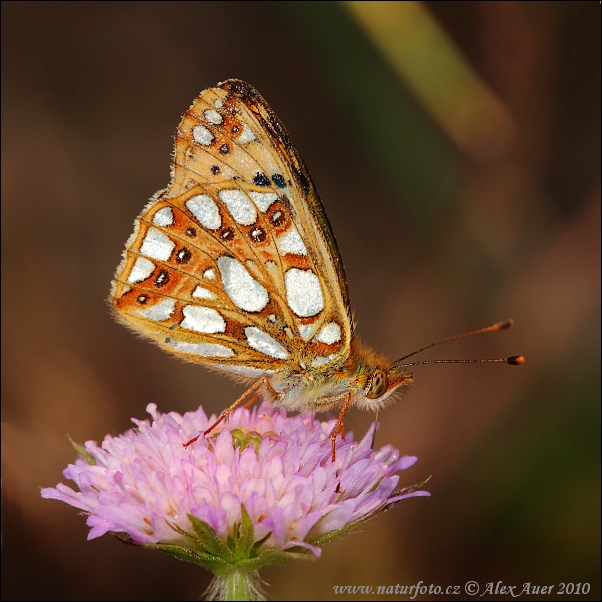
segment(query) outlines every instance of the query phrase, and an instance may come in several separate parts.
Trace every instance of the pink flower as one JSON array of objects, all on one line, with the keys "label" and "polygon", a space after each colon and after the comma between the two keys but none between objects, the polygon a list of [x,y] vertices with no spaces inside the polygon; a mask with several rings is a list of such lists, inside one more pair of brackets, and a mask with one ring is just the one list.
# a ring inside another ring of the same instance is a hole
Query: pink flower
[{"label": "pink flower", "polygon": [[153,403],[146,408],[153,420],[135,421],[137,427],[117,437],[106,436],[101,447],[91,440],[78,450],[82,456],[64,470],[64,476],[75,483],[75,489],[60,482],[55,488],[42,489],[42,497],[61,500],[88,513],[89,540],[110,531],[132,543],[154,547],[202,565],[221,575],[233,569],[251,571],[266,563],[281,563],[296,555],[309,552],[319,557],[323,543],[384,511],[406,497],[430,495],[416,486],[394,493],[400,477],[394,473],[415,464],[416,457],[400,455],[390,444],[375,452],[371,448],[373,426],[359,444],[349,435],[337,443],[337,459],[332,463],[329,435],[337,419],[320,422],[310,413],[291,417],[266,402],[256,409],[238,409],[207,438],[201,435],[195,443],[185,448],[184,444],[214,423],[215,417],[207,418],[202,408],[182,416],[176,413],[160,414]]}]

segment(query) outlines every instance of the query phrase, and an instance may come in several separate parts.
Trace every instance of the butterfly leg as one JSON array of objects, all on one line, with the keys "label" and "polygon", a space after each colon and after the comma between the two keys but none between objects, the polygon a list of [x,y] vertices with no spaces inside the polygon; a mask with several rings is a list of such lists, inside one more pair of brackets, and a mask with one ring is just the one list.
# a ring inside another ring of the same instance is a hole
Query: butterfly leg
[{"label": "butterfly leg", "polygon": [[260,391],[255,391],[255,392],[251,398],[242,406],[247,409],[248,409],[256,402],[260,395]]},{"label": "butterfly leg", "polygon": [[[253,394],[251,401],[248,405],[256,400],[257,397],[262,386],[265,386],[268,393],[273,399],[278,397],[277,393],[270,385],[266,378],[262,378],[257,381],[248,389],[230,406],[225,410],[216,421],[208,429],[204,431],[203,435],[206,436],[219,424],[230,415],[230,413],[244,401],[249,395]],[[198,435],[184,444],[184,447],[188,447],[198,439],[201,435]],[[246,403],[244,407],[248,407]]]},{"label": "butterfly leg", "polygon": [[204,433],[205,436],[209,434],[216,426],[229,416],[231,412],[243,402],[249,395],[254,394],[250,401],[254,401],[262,386],[266,385],[271,388],[266,378],[262,378],[256,382],[248,389],[230,406],[225,410],[214,424],[208,429]]},{"label": "butterfly leg", "polygon": [[343,406],[339,414],[338,420],[330,436],[331,440],[332,463],[336,458],[336,437],[340,432],[344,437],[344,423],[345,417],[350,407],[352,398],[350,393],[347,393],[344,398]]},{"label": "butterfly leg", "polygon": [[[268,396],[271,402],[276,402],[281,397],[278,393],[270,384],[267,378],[262,378],[260,382],[263,382],[264,386],[264,391]],[[250,408],[253,404],[260,397],[261,392],[258,388],[254,393],[249,401],[245,403],[243,407]],[[250,393],[250,389],[245,393],[246,394]]]}]

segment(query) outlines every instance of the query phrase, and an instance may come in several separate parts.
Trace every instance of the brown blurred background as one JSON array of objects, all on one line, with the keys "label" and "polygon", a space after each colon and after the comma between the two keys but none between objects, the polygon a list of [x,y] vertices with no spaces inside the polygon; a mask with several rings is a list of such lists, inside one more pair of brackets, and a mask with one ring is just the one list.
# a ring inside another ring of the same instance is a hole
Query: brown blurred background
[{"label": "brown blurred background", "polygon": [[[416,382],[401,403],[383,413],[377,444],[391,443],[420,461],[400,477],[406,486],[433,475],[428,487],[433,497],[409,500],[343,540],[326,545],[319,562],[297,562],[263,571],[274,599],[337,599],[333,585],[463,585],[468,581],[555,586],[554,600],[560,583],[591,583],[588,599],[600,599],[600,4],[595,2],[313,3],[202,2],[69,3],[6,2],[2,4],[3,516],[2,598],[6,600],[197,599],[210,579],[202,570],[159,554],[124,546],[108,535],[87,543],[85,519],[67,505],[40,499],[39,488],[62,481],[61,471],[75,456],[65,434],[79,442],[125,431],[152,400],[165,412],[205,407],[218,413],[243,389],[201,367],[176,360],[113,321],[104,299],[134,219],[151,195],[168,183],[173,137],[181,115],[202,90],[232,76],[248,81],[262,93],[290,131],[320,191],[344,259],[353,307],[363,339],[393,359],[435,340],[512,317],[515,329],[463,340],[425,353],[421,359],[527,356],[526,366],[425,366],[414,369]],[[347,423],[360,438],[373,417],[355,410]]]}]

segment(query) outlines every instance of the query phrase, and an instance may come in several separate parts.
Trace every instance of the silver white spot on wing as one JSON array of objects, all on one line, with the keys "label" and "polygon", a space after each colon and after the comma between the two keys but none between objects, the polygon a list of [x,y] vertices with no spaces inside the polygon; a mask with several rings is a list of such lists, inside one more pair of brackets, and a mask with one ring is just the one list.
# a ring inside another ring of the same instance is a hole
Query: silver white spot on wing
[{"label": "silver white spot on wing", "polygon": [[249,194],[251,198],[260,211],[264,213],[278,198],[278,194],[271,192],[250,192]]},{"label": "silver white spot on wing", "polygon": [[225,189],[218,192],[218,196],[226,205],[230,213],[236,222],[242,225],[251,225],[257,220],[257,213],[255,207],[243,191],[239,189]]},{"label": "silver white spot on wing", "polygon": [[318,277],[310,270],[303,270],[296,268],[290,268],[285,275],[285,283],[287,302],[292,311],[299,317],[309,317],[317,314],[324,309],[324,298]]},{"label": "silver white spot on wing", "polygon": [[221,226],[221,218],[217,205],[209,195],[195,195],[185,202],[186,207],[199,222],[203,226],[210,230],[218,230]]},{"label": "silver white spot on wing", "polygon": [[166,341],[169,346],[175,350],[180,352],[207,357],[230,357],[234,355],[234,352],[229,348],[219,344],[211,343],[188,343],[170,339]]},{"label": "silver white spot on wing", "polygon": [[214,309],[205,307],[188,305],[184,307],[182,311],[185,318],[180,324],[182,328],[203,333],[221,333],[225,332],[226,324],[222,316]]},{"label": "silver white spot on wing", "polygon": [[140,249],[141,254],[151,258],[164,261],[168,260],[176,244],[166,235],[154,227],[152,227],[148,230]]},{"label": "silver white spot on wing", "polygon": [[242,132],[239,136],[237,140],[238,142],[242,144],[253,141],[256,138],[254,134],[248,127],[245,123],[243,126]]},{"label": "silver white spot on wing", "polygon": [[156,212],[153,218],[153,224],[164,227],[171,225],[173,222],[173,215],[172,211],[170,207],[164,207]]},{"label": "silver white spot on wing", "polygon": [[298,324],[298,330],[301,337],[305,342],[311,339],[315,333],[317,326],[314,322],[314,324],[308,324],[306,325],[302,324]]},{"label": "silver white spot on wing", "polygon": [[297,230],[291,226],[286,232],[276,239],[276,245],[280,253],[283,255],[287,253],[301,255],[307,255],[307,250]]},{"label": "silver white spot on wing", "polygon": [[150,307],[138,310],[137,313],[143,317],[151,320],[160,322],[168,319],[172,314],[175,308],[176,300],[171,298],[165,298]]},{"label": "silver white spot on wing", "polygon": [[203,125],[196,125],[192,131],[194,140],[198,143],[202,145],[209,145],[213,142],[214,138],[213,134]]},{"label": "silver white spot on wing", "polygon": [[211,268],[209,268],[203,272],[203,277],[206,279],[210,280],[214,280],[216,275],[215,272],[215,270]]},{"label": "silver white spot on wing", "polygon": [[289,355],[288,351],[277,341],[272,337],[263,331],[255,327],[245,327],[245,333],[250,347],[264,354],[277,359],[287,359]]},{"label": "silver white spot on wing", "polygon": [[222,107],[223,105],[223,103],[222,99],[218,98],[214,101],[214,106],[218,109]]},{"label": "silver white spot on wing", "polygon": [[209,300],[215,300],[217,297],[213,292],[201,286],[197,286],[193,292],[192,295],[193,298]]},{"label": "silver white spot on wing", "polygon": [[217,261],[224,288],[229,297],[236,306],[246,311],[253,312],[261,311],[268,304],[269,298],[266,289],[252,277],[243,264],[231,257],[226,256],[222,256]]},{"label": "silver white spot on wing", "polygon": [[223,122],[223,118],[219,113],[212,109],[206,109],[204,112],[204,116],[207,121],[212,124],[217,125],[221,124]]},{"label": "silver white spot on wing", "polygon": [[341,330],[338,324],[334,322],[330,322],[322,327],[315,337],[317,341],[327,344],[333,344],[340,340],[341,336]]},{"label": "silver white spot on wing", "polygon": [[326,365],[330,363],[336,358],[336,354],[331,354],[331,355],[327,357],[319,356],[313,359],[311,363],[312,368],[313,367],[318,367]]},{"label": "silver white spot on wing", "polygon": [[256,378],[265,374],[272,374],[278,371],[276,370],[270,370],[260,369],[252,367],[240,365],[227,365],[224,364],[220,365],[220,370],[221,370],[235,374],[245,377]]},{"label": "silver white spot on wing", "polygon": [[138,257],[135,262],[128,278],[128,282],[133,284],[144,280],[150,276],[155,269],[155,265],[149,260],[143,257]]}]

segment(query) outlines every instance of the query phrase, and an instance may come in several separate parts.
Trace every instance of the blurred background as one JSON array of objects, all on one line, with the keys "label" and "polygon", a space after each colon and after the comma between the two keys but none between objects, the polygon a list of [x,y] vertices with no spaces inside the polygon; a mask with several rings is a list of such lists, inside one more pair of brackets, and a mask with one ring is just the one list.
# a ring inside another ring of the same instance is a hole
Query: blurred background
[{"label": "blurred background", "polygon": [[[382,413],[377,445],[391,444],[420,461],[400,477],[406,486],[430,476],[431,498],[410,499],[343,540],[325,545],[319,562],[298,562],[262,571],[274,599],[337,599],[333,585],[463,585],[468,581],[557,586],[546,599],[556,599],[559,583],[590,583],[590,593],[579,599],[600,599],[600,4],[593,2],[430,2],[426,3],[236,2],[2,2],[2,443],[3,511],[2,600],[198,599],[211,577],[196,567],[159,554],[126,546],[108,535],[88,543],[86,522],[73,507],[39,498],[39,488],[56,484],[75,455],[65,435],[81,442],[125,431],[152,401],[163,411],[222,410],[244,389],[201,367],[180,362],[114,322],[104,300],[134,219],[154,192],[167,185],[174,135],[181,116],[202,90],[228,78],[242,78],[257,88],[282,120],[309,167],[339,242],[360,336],[393,359],[444,337],[514,317],[514,330],[465,339],[425,353],[419,359],[527,356],[526,366],[454,365],[416,367],[414,385],[399,404]],[[352,410],[346,426],[361,438],[373,417]]]}]

